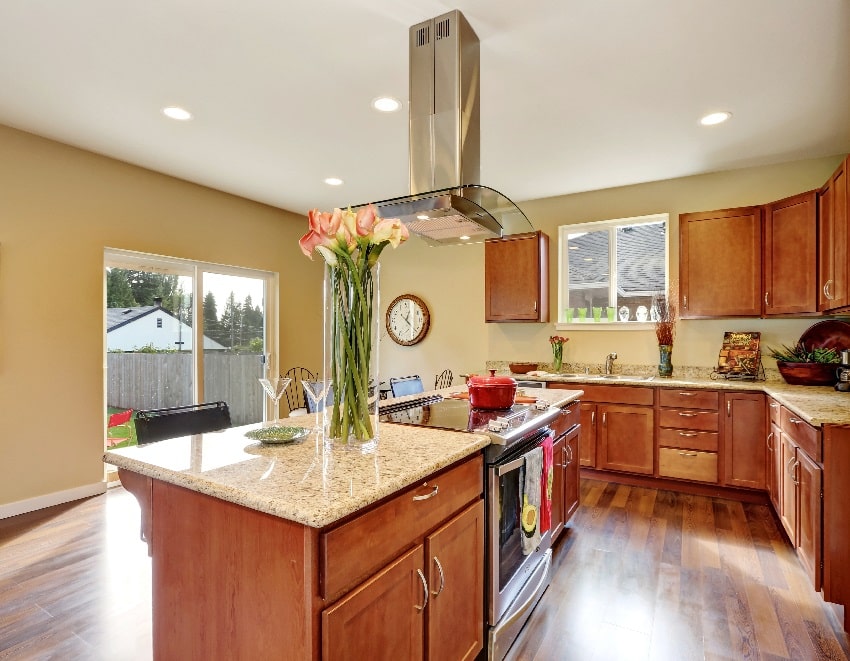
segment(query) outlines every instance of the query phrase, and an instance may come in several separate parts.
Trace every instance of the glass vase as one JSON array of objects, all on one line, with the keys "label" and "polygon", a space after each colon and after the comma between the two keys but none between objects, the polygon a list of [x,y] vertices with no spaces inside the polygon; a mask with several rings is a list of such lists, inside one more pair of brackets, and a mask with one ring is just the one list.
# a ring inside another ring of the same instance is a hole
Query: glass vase
[{"label": "glass vase", "polygon": [[325,439],[335,444],[367,452],[377,447],[378,437],[378,364],[380,331],[379,306],[380,265],[340,259],[336,265],[326,264],[324,283],[324,347],[323,378],[328,384],[324,410]]},{"label": "glass vase", "polygon": [[560,372],[562,365],[562,355],[563,357],[562,347],[557,347],[557,346],[553,348],[553,359],[552,368],[554,373]]},{"label": "glass vase", "polygon": [[673,372],[672,359],[671,361],[673,345],[659,345],[659,358],[658,373],[659,377],[670,378]]}]

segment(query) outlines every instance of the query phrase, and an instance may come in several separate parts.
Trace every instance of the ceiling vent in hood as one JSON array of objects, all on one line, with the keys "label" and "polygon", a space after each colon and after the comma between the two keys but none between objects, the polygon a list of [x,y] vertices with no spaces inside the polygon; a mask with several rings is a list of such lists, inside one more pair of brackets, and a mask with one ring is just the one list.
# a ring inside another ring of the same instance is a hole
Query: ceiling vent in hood
[{"label": "ceiling vent in hood", "polygon": [[479,40],[461,12],[455,10],[411,27],[409,46],[410,76],[409,107],[410,195],[376,202],[379,215],[390,218],[400,218],[411,232],[418,235],[431,245],[450,245],[481,241],[510,234],[532,231],[532,226],[524,214],[510,199],[493,189],[479,184],[480,168],[479,82],[480,76]]}]

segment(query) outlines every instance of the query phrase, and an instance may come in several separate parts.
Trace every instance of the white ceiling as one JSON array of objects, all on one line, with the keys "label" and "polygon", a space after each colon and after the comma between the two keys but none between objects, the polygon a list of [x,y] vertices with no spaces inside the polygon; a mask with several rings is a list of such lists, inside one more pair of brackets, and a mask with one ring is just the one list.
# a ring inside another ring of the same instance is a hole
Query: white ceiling
[{"label": "white ceiling", "polygon": [[[461,9],[481,40],[481,87],[482,181],[517,201],[740,167],[850,152],[850,0],[460,0],[449,5],[433,0],[283,0],[1,0],[0,5],[0,123],[299,213],[407,194],[407,120],[405,110],[385,116],[370,109],[372,98],[389,94],[407,102],[408,27],[452,9]],[[720,109],[734,113],[727,124],[708,128],[697,125],[701,114]],[[159,112],[166,105],[181,105],[195,114],[191,122],[174,122]],[[328,176],[342,177],[344,185],[333,189],[322,182]]]}]

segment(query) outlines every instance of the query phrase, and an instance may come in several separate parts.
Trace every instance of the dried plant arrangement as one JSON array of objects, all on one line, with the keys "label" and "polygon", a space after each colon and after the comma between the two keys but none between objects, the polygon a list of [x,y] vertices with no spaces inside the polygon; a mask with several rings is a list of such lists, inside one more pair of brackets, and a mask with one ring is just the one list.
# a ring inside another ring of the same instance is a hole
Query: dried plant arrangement
[{"label": "dried plant arrangement", "polygon": [[666,295],[662,293],[656,295],[653,305],[655,309],[656,316],[655,327],[656,337],[659,345],[673,345],[675,337],[677,318],[678,320],[677,294],[675,285],[671,283],[668,293]]}]

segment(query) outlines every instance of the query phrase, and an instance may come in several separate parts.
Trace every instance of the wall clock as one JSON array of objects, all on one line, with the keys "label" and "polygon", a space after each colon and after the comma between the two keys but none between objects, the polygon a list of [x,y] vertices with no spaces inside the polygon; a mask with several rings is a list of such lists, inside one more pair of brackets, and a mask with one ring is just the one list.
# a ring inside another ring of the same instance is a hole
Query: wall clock
[{"label": "wall clock", "polygon": [[428,331],[430,323],[430,315],[427,305],[417,296],[410,294],[403,294],[394,299],[387,308],[386,317],[386,329],[391,339],[400,345],[407,346],[416,344],[424,338]]}]

